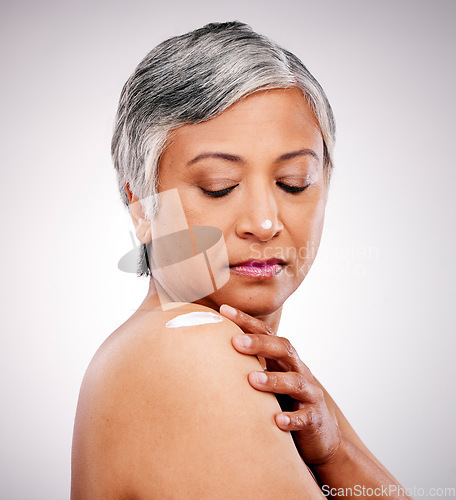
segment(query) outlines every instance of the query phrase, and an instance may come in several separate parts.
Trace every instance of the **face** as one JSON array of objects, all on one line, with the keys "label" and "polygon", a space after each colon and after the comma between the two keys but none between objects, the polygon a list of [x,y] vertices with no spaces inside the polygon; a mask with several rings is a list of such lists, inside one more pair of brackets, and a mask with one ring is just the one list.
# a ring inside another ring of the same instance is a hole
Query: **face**
[{"label": "face", "polygon": [[299,88],[259,91],[240,101],[215,118],[202,123],[182,126],[172,133],[170,144],[162,156],[159,175],[159,192],[177,188],[189,226],[215,226],[221,230],[225,240],[230,268],[230,278],[223,287],[197,302],[216,309],[225,302],[255,316],[264,316],[280,309],[283,303],[296,289],[304,279],[315,258],[322,232],[327,193],[323,172],[323,142],[317,122]]}]

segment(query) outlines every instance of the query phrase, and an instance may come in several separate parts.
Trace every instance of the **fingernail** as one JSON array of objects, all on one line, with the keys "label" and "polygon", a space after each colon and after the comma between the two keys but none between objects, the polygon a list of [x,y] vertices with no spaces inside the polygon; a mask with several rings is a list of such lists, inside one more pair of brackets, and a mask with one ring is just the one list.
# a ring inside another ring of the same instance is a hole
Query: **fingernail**
[{"label": "fingernail", "polygon": [[282,414],[280,414],[276,417],[277,419],[277,423],[282,426],[287,426],[290,422],[290,417],[286,415]]},{"label": "fingernail", "polygon": [[220,308],[220,312],[222,312],[227,315],[232,317],[236,316],[237,311],[236,310],[236,309],[226,304],[223,304]]},{"label": "fingernail", "polygon": [[252,343],[252,339],[249,336],[240,334],[236,336],[240,345],[245,348],[246,348],[250,347]]},{"label": "fingernail", "polygon": [[256,372],[256,379],[257,383],[264,384],[267,382],[268,378],[268,376],[263,372]]}]

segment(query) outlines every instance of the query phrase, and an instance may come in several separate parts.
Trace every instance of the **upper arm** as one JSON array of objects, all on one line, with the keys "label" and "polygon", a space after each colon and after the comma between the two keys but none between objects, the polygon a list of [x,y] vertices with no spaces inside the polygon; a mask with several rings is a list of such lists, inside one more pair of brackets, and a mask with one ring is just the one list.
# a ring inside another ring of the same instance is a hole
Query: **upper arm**
[{"label": "upper arm", "polygon": [[91,464],[104,479],[94,479],[93,483],[114,482],[115,490],[129,492],[141,498],[254,498],[267,497],[302,498],[323,498],[320,491],[297,452],[290,433],[278,429],[273,418],[280,408],[273,394],[253,390],[246,377],[250,371],[261,368],[257,358],[240,354],[231,346],[231,337],[239,331],[231,322],[224,321],[216,324],[158,332],[153,341],[132,354],[129,363],[125,359],[95,383],[98,387],[86,403],[86,413],[92,416],[84,422],[96,443],[90,458]]}]

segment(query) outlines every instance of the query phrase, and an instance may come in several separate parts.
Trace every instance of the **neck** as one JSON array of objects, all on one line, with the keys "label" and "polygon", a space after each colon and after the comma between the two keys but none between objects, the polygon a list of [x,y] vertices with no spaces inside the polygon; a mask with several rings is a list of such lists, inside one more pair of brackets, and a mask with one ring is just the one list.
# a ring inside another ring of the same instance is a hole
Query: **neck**
[{"label": "neck", "polygon": [[146,296],[137,311],[149,311],[156,308],[160,308],[162,305],[162,301],[160,300],[160,296],[158,292],[157,287],[152,277],[150,277],[149,288]]},{"label": "neck", "polygon": [[[173,308],[173,300],[169,297],[155,280],[151,277],[150,279],[148,292],[139,309],[140,310],[151,310],[160,307],[164,310]],[[264,322],[272,331],[277,333],[282,313],[282,306],[270,314],[260,315],[251,314],[252,316],[257,318]],[[221,304],[217,304],[209,299],[205,298],[194,302],[194,303],[206,306],[218,312]]]},{"label": "neck", "polygon": [[282,305],[281,307],[272,313],[267,315],[261,316],[254,316],[256,317],[262,321],[268,326],[272,329],[271,330],[277,334],[281,317],[282,311]]}]

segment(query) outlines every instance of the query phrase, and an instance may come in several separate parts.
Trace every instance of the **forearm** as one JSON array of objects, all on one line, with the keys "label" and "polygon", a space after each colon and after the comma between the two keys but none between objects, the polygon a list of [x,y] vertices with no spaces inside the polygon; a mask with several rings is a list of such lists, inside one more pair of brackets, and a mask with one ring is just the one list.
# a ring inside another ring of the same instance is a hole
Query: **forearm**
[{"label": "forearm", "polygon": [[350,498],[383,497],[397,499],[411,499],[405,493],[404,488],[391,476],[383,470],[348,439],[344,438],[338,451],[329,462],[321,465],[312,465],[311,469],[325,495],[331,498]]}]

